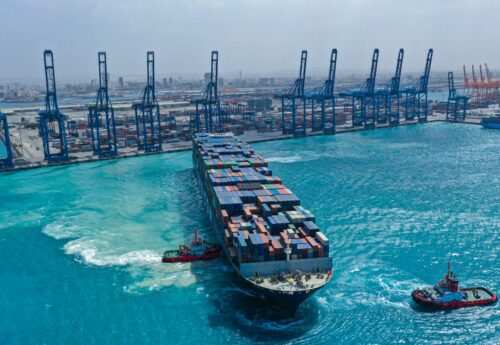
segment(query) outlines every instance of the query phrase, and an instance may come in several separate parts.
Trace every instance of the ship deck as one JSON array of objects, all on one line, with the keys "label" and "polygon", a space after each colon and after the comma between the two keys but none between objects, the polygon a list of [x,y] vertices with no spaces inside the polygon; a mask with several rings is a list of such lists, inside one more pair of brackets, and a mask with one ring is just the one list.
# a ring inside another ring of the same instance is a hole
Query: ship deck
[{"label": "ship deck", "polygon": [[312,290],[316,290],[326,284],[331,278],[331,274],[318,273],[316,274],[286,274],[279,276],[278,275],[262,277],[251,277],[247,279],[254,284],[266,289],[288,292],[292,292]]},{"label": "ship deck", "polygon": [[[481,288],[466,288],[464,289],[460,289],[461,294],[462,292],[463,298],[464,296],[463,301],[467,301],[471,302],[473,301],[488,300],[492,298],[492,296],[485,290]],[[429,288],[428,291],[433,299],[437,299],[441,296],[440,295],[437,290],[433,288]],[[475,289],[476,293],[473,293]]]}]

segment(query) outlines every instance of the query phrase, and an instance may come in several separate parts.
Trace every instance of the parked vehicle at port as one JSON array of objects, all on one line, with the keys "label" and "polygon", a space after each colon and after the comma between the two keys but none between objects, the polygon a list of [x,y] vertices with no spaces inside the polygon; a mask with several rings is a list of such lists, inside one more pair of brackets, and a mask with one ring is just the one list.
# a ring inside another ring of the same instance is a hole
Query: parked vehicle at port
[{"label": "parked vehicle at port", "polygon": [[497,296],[492,292],[486,288],[483,287],[459,288],[459,282],[456,276],[452,271],[451,266],[451,262],[448,265],[448,271],[443,280],[441,280],[433,287],[425,289],[414,290],[412,293],[412,298],[416,303],[425,307],[444,309],[456,309],[466,307],[478,306],[491,304],[497,302]]},{"label": "parked vehicle at port", "polygon": [[196,227],[194,230],[194,237],[190,245],[180,245],[178,250],[166,250],[163,254],[162,261],[166,263],[185,262],[197,261],[202,260],[210,260],[219,257],[221,248],[218,244],[212,244],[207,242],[198,235]]},{"label": "parked vehicle at port", "polygon": [[251,147],[231,134],[204,134],[196,134],[193,140],[193,162],[210,219],[214,228],[216,237],[229,261],[238,275],[249,285],[273,301],[294,313],[302,302],[326,284],[332,278],[332,260],[329,254],[330,243],[328,238],[320,230],[312,213],[300,205],[300,199],[284,186],[281,179],[273,175],[265,160],[253,151]]},{"label": "parked vehicle at port", "polygon": [[481,120],[481,124],[484,128],[493,129],[500,129],[500,116],[494,116],[490,117],[484,118]]}]

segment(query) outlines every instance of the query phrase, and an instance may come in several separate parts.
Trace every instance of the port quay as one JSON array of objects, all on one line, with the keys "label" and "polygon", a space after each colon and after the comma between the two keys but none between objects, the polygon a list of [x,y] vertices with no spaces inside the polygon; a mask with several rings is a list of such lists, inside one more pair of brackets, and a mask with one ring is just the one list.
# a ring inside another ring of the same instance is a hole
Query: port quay
[{"label": "port quay", "polygon": [[[77,100],[73,104],[69,98],[59,106],[55,75],[54,54],[48,49],[43,55],[46,72],[45,105],[7,107],[3,111],[3,125],[0,138],[10,137],[7,163],[2,168],[12,170],[116,158],[132,157],[144,154],[190,150],[192,134],[198,132],[231,132],[250,143],[310,135],[333,134],[359,130],[438,121],[447,121],[478,125],[482,118],[496,114],[499,95],[498,89],[479,99],[457,96],[452,74],[448,74],[448,97],[437,91],[442,89],[442,76],[431,78],[433,49],[429,49],[422,76],[409,85],[401,85],[404,50],[400,49],[397,60],[396,71],[385,87],[375,87],[379,54],[378,48],[373,53],[369,78],[360,86],[345,78],[336,82],[338,50],[332,48],[327,79],[322,84],[320,80],[309,86],[306,82],[307,51],[302,51],[298,78],[289,86],[290,81],[261,78],[250,88],[224,88],[219,73],[219,53],[215,50],[211,55],[211,73],[205,74],[205,88],[203,93],[197,94],[190,90],[168,91],[169,82],[164,78],[162,86],[168,90],[156,90],[154,52],[147,52],[147,81],[142,95],[135,95],[136,101],[126,101],[122,91],[127,89],[122,77],[112,91],[122,93],[114,103],[110,97],[106,52],[98,53],[99,80],[95,100]],[[235,80],[232,85],[251,83]]]}]

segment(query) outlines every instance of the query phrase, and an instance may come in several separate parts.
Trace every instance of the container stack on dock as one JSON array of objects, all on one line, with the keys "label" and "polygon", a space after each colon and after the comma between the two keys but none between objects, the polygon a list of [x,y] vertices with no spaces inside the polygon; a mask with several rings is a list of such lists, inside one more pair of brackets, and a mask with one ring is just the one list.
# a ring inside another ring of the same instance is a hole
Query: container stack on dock
[{"label": "container stack on dock", "polygon": [[[263,263],[263,265],[247,265],[252,267],[253,271],[246,270],[247,273],[261,273],[275,274],[281,272],[292,263],[292,269],[299,269],[307,271],[331,270],[331,260],[329,256],[329,240],[318,228],[314,214],[300,205],[300,199],[289,189],[285,187],[279,177],[273,176],[266,160],[256,154],[249,145],[228,134],[198,134],[193,142],[193,156],[195,165],[212,211],[210,215],[216,229],[216,234],[231,261],[240,268],[247,263]],[[288,266],[278,265],[264,265],[271,262],[288,263]],[[294,262],[301,262],[301,265],[293,265]]]}]

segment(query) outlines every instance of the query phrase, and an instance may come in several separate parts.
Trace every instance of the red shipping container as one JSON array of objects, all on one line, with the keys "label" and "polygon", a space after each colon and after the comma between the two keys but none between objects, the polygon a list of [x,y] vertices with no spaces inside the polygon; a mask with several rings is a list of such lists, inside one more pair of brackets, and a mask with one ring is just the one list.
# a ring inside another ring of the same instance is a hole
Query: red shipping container
[{"label": "red shipping container", "polygon": [[252,213],[250,209],[249,208],[245,208],[247,209],[244,209],[244,215],[247,220],[250,220],[252,217]]},{"label": "red shipping container", "polygon": [[280,238],[285,244],[289,239],[289,237],[287,232],[283,231],[280,234]]},{"label": "red shipping container", "polygon": [[266,235],[264,234],[258,234],[262,240],[264,244],[264,245],[267,249],[269,246],[269,240],[268,240]]},{"label": "red shipping container", "polygon": [[256,224],[257,230],[260,234],[261,233],[267,234],[268,232],[264,224],[259,222],[254,223]]},{"label": "red shipping container", "polygon": [[221,210],[222,220],[223,218],[223,224],[225,225],[227,224],[229,220],[229,216],[226,210]]},{"label": "red shipping container", "polygon": [[301,236],[305,238],[307,237],[307,234],[302,227],[299,227],[298,230]]},{"label": "red shipping container", "polygon": [[283,248],[283,247],[280,243],[280,242],[276,240],[272,240],[271,242],[271,246],[273,247],[275,251],[280,252]]}]

